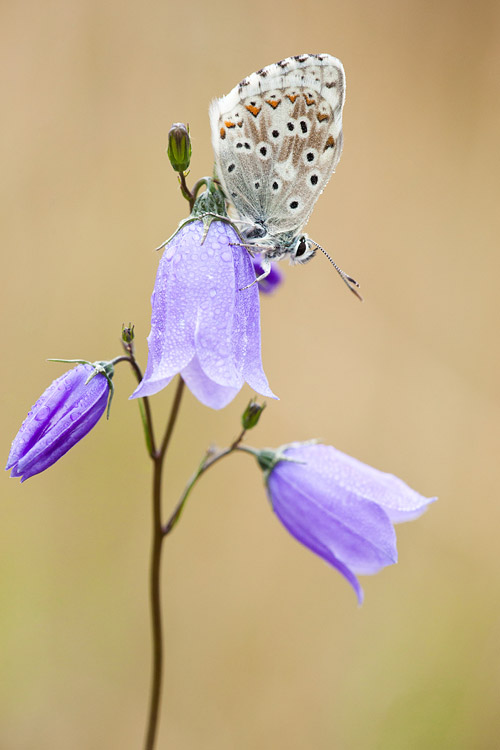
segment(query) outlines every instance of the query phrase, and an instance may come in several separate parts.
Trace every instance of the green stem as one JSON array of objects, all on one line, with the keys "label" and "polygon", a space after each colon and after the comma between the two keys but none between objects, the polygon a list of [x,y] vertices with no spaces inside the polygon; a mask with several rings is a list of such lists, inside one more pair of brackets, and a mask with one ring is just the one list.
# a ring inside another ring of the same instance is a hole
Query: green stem
[{"label": "green stem", "polygon": [[179,174],[179,178],[182,196],[189,202],[190,206],[190,210],[192,210],[194,203],[194,198],[192,194],[187,185],[185,177],[185,173],[181,171]]},{"label": "green stem", "polygon": [[[153,427],[153,423],[150,405],[148,397],[139,398],[139,407],[144,430],[146,443],[149,455],[154,460],[156,453],[156,446]],[[132,348],[127,348],[128,354],[118,357],[113,360],[113,364],[123,361],[129,361],[139,384],[142,380],[143,374],[135,358]]]},{"label": "green stem", "polygon": [[187,484],[170,518],[163,528],[164,537],[170,533],[179,520],[187,500],[194,486],[200,477],[212,466],[226,456],[237,450],[244,450],[244,447],[239,446],[245,435],[246,431],[244,428],[231,445],[231,446],[216,453],[207,453]]},{"label": "green stem", "polygon": [[190,191],[187,185],[185,176],[185,172],[180,172],[179,177],[182,196],[188,201],[190,206],[190,210],[192,211],[197,197],[197,195],[202,186],[207,184],[206,178],[202,178],[197,181],[194,186],[192,191]]}]

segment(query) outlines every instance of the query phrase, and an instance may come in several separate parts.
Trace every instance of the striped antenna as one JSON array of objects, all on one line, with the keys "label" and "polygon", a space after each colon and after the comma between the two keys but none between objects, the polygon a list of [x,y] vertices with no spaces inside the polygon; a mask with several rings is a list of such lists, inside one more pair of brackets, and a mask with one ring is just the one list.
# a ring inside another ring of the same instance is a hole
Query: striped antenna
[{"label": "striped antenna", "polygon": [[343,281],[353,294],[361,301],[363,301],[362,297],[357,290],[359,287],[359,283],[354,279],[347,274],[340,268],[326,251],[318,244],[314,242],[315,246],[320,249],[334,267],[340,276]]}]

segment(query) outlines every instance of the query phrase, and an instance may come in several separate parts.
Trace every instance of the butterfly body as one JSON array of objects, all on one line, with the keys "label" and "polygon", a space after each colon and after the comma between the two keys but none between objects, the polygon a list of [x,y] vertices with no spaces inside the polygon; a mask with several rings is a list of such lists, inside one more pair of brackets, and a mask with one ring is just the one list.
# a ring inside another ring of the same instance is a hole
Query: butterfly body
[{"label": "butterfly body", "polygon": [[305,262],[315,253],[315,244],[302,231],[318,198],[335,169],[342,151],[342,111],[345,95],[345,78],[342,62],[328,54],[303,54],[283,60],[260,70],[241,81],[228,95],[213,101],[210,108],[210,118],[217,176],[221,183],[227,198],[234,206],[244,244],[262,255],[268,266],[270,260],[289,257],[292,262]]}]

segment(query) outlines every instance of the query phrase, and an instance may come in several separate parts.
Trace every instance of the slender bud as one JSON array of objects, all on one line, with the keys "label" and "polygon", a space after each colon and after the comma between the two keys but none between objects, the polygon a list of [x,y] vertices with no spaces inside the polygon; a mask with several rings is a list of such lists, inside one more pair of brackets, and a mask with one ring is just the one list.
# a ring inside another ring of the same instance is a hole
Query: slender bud
[{"label": "slender bud", "polygon": [[127,328],[123,323],[122,326],[122,339],[125,344],[131,344],[135,337],[134,330],[134,325],[130,323]]},{"label": "slender bud", "polygon": [[47,469],[57,461],[87,434],[97,424],[109,405],[113,390],[113,362],[80,362],[77,366],[56,379],[46,390],[31,409],[12,444],[6,469],[11,470],[11,477],[19,477],[23,481]]},{"label": "slender bud", "polygon": [[167,155],[174,170],[178,172],[185,172],[189,166],[192,152],[191,144],[188,127],[182,123],[174,123],[170,129],[168,136],[168,140]]},{"label": "slender bud", "polygon": [[242,415],[241,420],[242,425],[245,430],[249,430],[255,427],[258,423],[261,415],[266,406],[265,402],[261,405],[252,399],[251,399]]}]

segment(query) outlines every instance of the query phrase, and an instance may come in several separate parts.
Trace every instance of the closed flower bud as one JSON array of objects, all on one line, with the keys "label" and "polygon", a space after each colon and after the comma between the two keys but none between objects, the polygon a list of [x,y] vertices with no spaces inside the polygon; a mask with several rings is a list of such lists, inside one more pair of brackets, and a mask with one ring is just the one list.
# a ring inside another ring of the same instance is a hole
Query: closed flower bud
[{"label": "closed flower bud", "polygon": [[246,430],[250,430],[258,424],[260,417],[265,407],[265,402],[261,405],[252,399],[249,403],[242,415],[241,421],[242,427]]},{"label": "closed flower bud", "polygon": [[126,344],[131,344],[135,337],[134,330],[134,325],[129,323],[129,326],[122,325],[122,341]]},{"label": "closed flower bud", "polygon": [[182,123],[174,123],[170,129],[168,136],[168,140],[167,155],[174,170],[178,172],[183,172],[187,170],[189,166],[192,152],[191,143],[188,128]]},{"label": "closed flower bud", "polygon": [[112,375],[112,366],[108,363],[100,363],[97,368],[89,364],[79,364],[54,381],[37,401],[28,414],[12,444],[6,468],[11,470],[11,477],[21,477],[21,482],[51,466],[87,434],[101,418],[106,408],[110,392],[110,379]]},{"label": "closed flower bud", "polygon": [[393,524],[419,517],[436,498],[425,498],[406,485],[401,479],[373,468],[329,446],[309,443],[295,443],[274,451],[267,450],[256,453],[259,464],[265,473],[268,494],[273,510],[285,527],[296,539],[339,571],[353,587],[361,604],[364,593],[355,574],[374,574],[384,567],[397,561],[396,537]]}]

